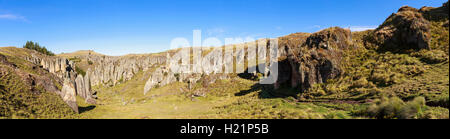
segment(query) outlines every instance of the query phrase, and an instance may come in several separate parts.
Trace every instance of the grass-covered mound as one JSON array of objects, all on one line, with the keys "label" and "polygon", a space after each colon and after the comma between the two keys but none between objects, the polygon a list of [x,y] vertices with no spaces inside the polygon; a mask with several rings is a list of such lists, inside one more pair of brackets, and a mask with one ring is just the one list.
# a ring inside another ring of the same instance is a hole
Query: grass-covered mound
[{"label": "grass-covered mound", "polygon": [[[449,75],[448,32],[448,18],[439,18],[430,15],[430,12],[426,12],[409,7],[402,7],[397,14],[390,16],[378,29],[361,32],[356,32],[352,33],[354,49],[349,49],[344,52],[342,65],[343,69],[343,75],[339,78],[330,80],[322,84],[316,84],[306,92],[298,95],[298,99],[303,101],[332,100],[355,101],[362,103],[369,103],[376,100],[385,95],[396,96],[391,99],[382,99],[377,106],[379,108],[372,107],[368,108],[365,115],[377,118],[437,118],[448,117]],[[398,104],[398,109],[403,106],[404,101],[412,101],[414,102],[423,97],[423,104],[429,106],[427,115],[413,115],[406,116],[400,112],[391,112],[391,114],[381,114],[392,103]],[[448,13],[437,13],[440,11],[446,11],[441,8],[427,8],[428,11],[433,11],[432,15],[437,14],[448,17]],[[421,42],[407,41],[412,39]]]}]

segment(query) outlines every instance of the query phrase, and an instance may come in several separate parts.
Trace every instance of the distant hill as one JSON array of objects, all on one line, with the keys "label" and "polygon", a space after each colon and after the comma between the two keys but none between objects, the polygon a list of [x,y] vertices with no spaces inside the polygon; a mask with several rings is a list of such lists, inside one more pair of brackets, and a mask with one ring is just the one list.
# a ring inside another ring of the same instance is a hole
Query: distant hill
[{"label": "distant hill", "polygon": [[62,57],[67,58],[72,58],[78,56],[104,56],[104,54],[101,54],[96,52],[92,50],[79,50],[79,51],[68,53],[64,53],[58,54],[56,55]]}]

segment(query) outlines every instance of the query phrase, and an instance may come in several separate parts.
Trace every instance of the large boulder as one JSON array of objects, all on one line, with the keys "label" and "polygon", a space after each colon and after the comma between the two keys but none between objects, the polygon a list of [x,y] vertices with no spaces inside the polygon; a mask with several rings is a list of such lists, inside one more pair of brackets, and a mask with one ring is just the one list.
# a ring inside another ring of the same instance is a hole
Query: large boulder
[{"label": "large boulder", "polygon": [[397,13],[393,14],[387,18],[385,22],[374,31],[374,43],[380,46],[381,50],[387,50],[395,52],[398,52],[411,49],[430,49],[429,43],[431,39],[430,30],[430,22],[424,18],[423,14],[417,9],[407,6],[403,6],[405,7],[400,8]]},{"label": "large boulder", "polygon": [[279,61],[279,70],[278,79],[274,86],[276,90],[284,84],[291,87],[299,87],[302,92],[310,88],[313,84],[324,83],[328,80],[338,77],[342,72],[340,65],[342,52],[343,50],[348,48],[351,44],[351,34],[350,30],[335,27],[320,31],[311,35],[307,34],[303,34],[300,38],[303,39],[280,39],[280,48],[284,49],[285,56],[280,57],[286,57],[286,59]]}]

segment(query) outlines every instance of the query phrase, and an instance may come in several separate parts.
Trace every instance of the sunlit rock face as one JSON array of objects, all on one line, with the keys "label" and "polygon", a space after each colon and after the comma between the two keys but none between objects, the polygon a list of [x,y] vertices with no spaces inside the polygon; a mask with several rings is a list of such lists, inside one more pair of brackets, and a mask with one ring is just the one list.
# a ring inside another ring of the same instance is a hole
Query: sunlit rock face
[{"label": "sunlit rock face", "polygon": [[165,63],[167,57],[163,56],[138,56],[120,57],[105,56],[101,57],[89,57],[88,60],[94,61],[99,64],[92,69],[88,69],[87,72],[90,76],[89,76],[92,86],[100,85],[113,86],[117,84],[121,81],[127,81],[131,79],[134,75],[140,71],[146,71],[155,66]]},{"label": "sunlit rock face", "polygon": [[52,56],[48,56],[36,53],[32,53],[30,57],[26,57],[25,59],[37,65],[39,65],[44,69],[60,78],[63,82],[63,86],[61,91],[57,91],[63,99],[74,111],[78,112],[75,95],[80,96],[85,99],[88,103],[94,104],[96,103],[92,96],[91,86],[90,79],[89,75],[85,75],[83,78],[83,75],[76,73],[74,69],[75,65],[72,61],[66,60],[68,59]]},{"label": "sunlit rock face", "polygon": [[303,92],[309,88],[314,84],[327,82],[326,81],[340,76],[342,72],[340,65],[343,50],[349,48],[351,45],[351,34],[350,30],[334,27],[336,28],[331,28],[312,34],[295,34],[295,36],[287,36],[284,38],[280,38],[280,48],[281,58],[286,58],[279,61],[279,66],[278,81],[274,84],[275,90],[284,84],[291,87],[299,87]]},{"label": "sunlit rock face", "polygon": [[397,13],[392,14],[386,21],[375,30],[374,34],[374,38],[373,42],[381,46],[383,50],[396,51],[401,51],[409,49],[431,49],[429,43],[431,39],[430,30],[431,23],[424,17],[424,13],[426,12],[425,8],[420,11],[417,9],[407,6],[403,6],[405,7],[400,8]]},{"label": "sunlit rock face", "polygon": [[61,92],[59,92],[60,95],[64,102],[66,102],[76,113],[80,112],[78,110],[78,106],[76,102],[76,90],[73,83],[68,79],[65,79],[63,85]]}]

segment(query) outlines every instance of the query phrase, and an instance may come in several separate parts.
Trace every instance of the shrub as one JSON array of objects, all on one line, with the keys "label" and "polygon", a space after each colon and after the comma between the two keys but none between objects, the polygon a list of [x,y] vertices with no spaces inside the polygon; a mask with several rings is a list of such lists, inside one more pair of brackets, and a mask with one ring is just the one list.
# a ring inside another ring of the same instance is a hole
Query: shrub
[{"label": "shrub", "polygon": [[379,73],[375,72],[370,78],[370,80],[379,85],[386,86],[388,86],[394,84],[396,79],[395,76],[395,74],[390,74],[385,72],[381,73]]},{"label": "shrub", "polygon": [[358,80],[353,82],[352,87],[357,88],[365,87],[369,86],[369,83],[365,77],[363,77]]},{"label": "shrub", "polygon": [[48,50],[43,46],[41,46],[37,43],[31,41],[27,41],[25,45],[22,47],[24,48],[32,50],[34,50],[41,53],[47,55],[52,56],[56,55],[54,53]]}]

